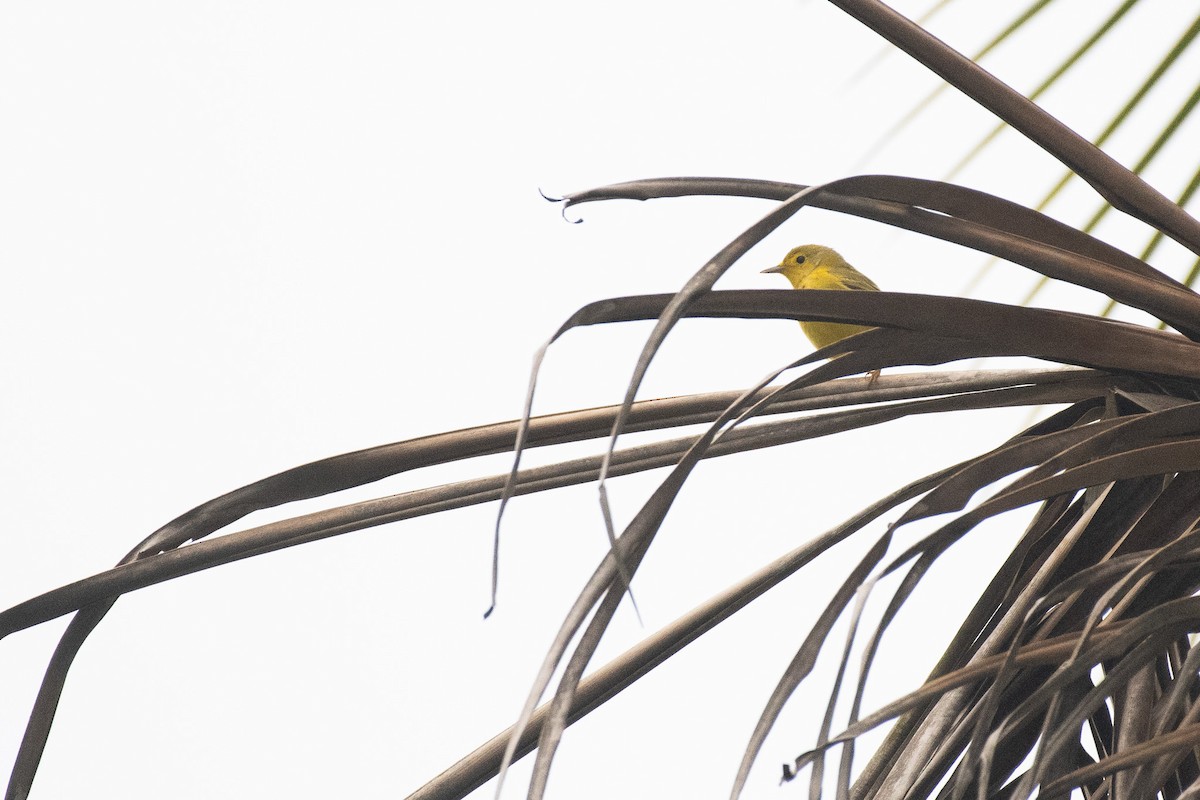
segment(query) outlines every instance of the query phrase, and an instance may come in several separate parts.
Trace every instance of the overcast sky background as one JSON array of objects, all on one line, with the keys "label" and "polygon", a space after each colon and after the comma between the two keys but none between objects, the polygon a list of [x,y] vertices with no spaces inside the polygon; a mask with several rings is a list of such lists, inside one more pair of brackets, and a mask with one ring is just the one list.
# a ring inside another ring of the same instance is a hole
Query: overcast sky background
[{"label": "overcast sky background", "polygon": [[[7,3],[0,7],[0,318],[3,607],[109,567],[148,533],[196,504],[272,473],[337,453],[517,416],[534,350],[579,306],[602,297],[675,290],[716,251],[771,208],[765,201],[696,199],[582,206],[571,226],[541,197],[634,178],[710,174],[816,183],[867,171],[940,178],[993,124],[988,114],[950,91],[865,165],[858,158],[938,81],[906,57],[891,53],[853,82],[850,77],[885,46],[849,17],[821,1],[522,3]],[[593,485],[515,501],[506,522],[499,611],[487,622],[492,504],[359,532],[172,581],[122,598],[77,659],[33,793],[36,797],[402,797],[513,721],[556,626],[606,546]],[[645,628],[624,608],[597,665],[770,560],[911,479],[998,444],[1031,419],[1021,410],[916,421],[704,464],[689,483],[635,583]],[[567,732],[550,785],[553,797],[723,796],[764,701],[830,591],[881,525],[794,579]],[[783,288],[779,277],[758,274],[796,243],[832,244],[886,289],[961,294],[986,260],[961,248],[808,208],[750,252],[717,288]],[[793,322],[684,321],[654,363],[640,397],[741,388],[809,349]],[[1095,134],[1188,22],[1187,4],[1149,0],[1129,15],[1114,41],[1090,57],[1042,102],[1083,134]],[[1019,520],[978,530],[913,600],[870,695],[879,704],[916,685],[979,581],[956,581],[982,559],[999,559]],[[539,387],[538,413],[619,402],[648,323],[574,331],[552,349]],[[1117,3],[1062,0],[986,65],[1027,92]],[[0,642],[0,765],[11,765],[41,673],[65,619]],[[956,181],[1033,205],[1061,174],[1047,155],[1007,132]],[[761,757],[746,796],[794,797],[803,787],[776,788],[779,765],[812,743],[829,672],[799,693]],[[1108,150],[1128,164],[1172,112],[1200,59],[1190,52]],[[404,475],[336,498],[253,516],[235,528],[348,501],[505,470],[507,457]],[[1007,21],[1008,5],[957,0],[930,24],[955,47],[971,53]],[[1146,174],[1170,195],[1194,168],[1194,121]],[[972,296],[1017,303],[1035,280],[1018,266],[997,264]],[[613,481],[617,522],[627,521],[663,473]],[[1097,197],[1076,185],[1049,211],[1073,223],[1091,216]],[[1136,252],[1144,239],[1140,226],[1112,213],[1099,234]],[[1038,305],[1098,311],[1087,292],[1051,288]],[[1153,263],[1178,276],[1190,262],[1180,248],[1165,246]],[[524,795],[520,765],[505,796]],[[895,3],[916,16],[930,0]]]}]

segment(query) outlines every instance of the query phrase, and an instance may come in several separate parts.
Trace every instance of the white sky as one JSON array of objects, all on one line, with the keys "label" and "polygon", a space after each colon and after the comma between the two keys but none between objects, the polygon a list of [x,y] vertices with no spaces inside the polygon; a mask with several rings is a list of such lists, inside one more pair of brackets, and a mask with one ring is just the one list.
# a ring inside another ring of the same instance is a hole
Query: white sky
[{"label": "white sky", "polygon": [[[204,500],[294,465],[367,446],[514,417],[519,412],[532,351],[580,304],[609,296],[674,290],[717,249],[770,209],[763,201],[702,199],[582,206],[570,226],[540,196],[642,177],[711,175],[819,182],[867,170],[939,178],[992,122],[952,91],[865,167],[855,160],[937,81],[903,56],[891,55],[855,84],[847,79],[883,45],[851,19],[819,0],[662,3],[7,3],[0,7],[0,318],[3,607],[109,567],[154,528]],[[353,534],[184,578],[122,598],[76,661],[33,797],[402,797],[513,720],[556,625],[606,545],[591,486],[515,501],[506,527],[500,609],[486,624],[492,505]],[[912,478],[997,444],[1028,421],[1026,411],[920,421],[703,465],[682,497],[635,584],[646,628],[623,613],[599,659],[613,655],[742,576]],[[718,630],[568,733],[550,785],[554,797],[723,796],[762,703],[856,549],[847,547]],[[760,270],[797,242],[833,244],[888,290],[959,293],[984,260],[954,246],[808,209],[750,253],[718,288],[783,288]],[[741,387],[808,349],[792,322],[684,322],[652,368],[641,397]],[[1153,0],[1130,14],[1121,43],[1089,59],[1043,102],[1084,133],[1095,133],[1182,27],[1189,5]],[[538,412],[618,402],[647,324],[572,332],[546,360]],[[953,579],[999,553],[1012,532],[1002,525],[980,532],[913,607],[901,637],[923,637],[872,689],[877,703],[915,685],[972,590]],[[0,764],[7,771],[61,620],[0,642]],[[1063,0],[1035,29],[988,65],[1027,91],[1113,2]],[[958,181],[1032,204],[1060,175],[1043,153],[1009,133]],[[803,787],[775,788],[779,765],[810,744],[825,692],[820,680],[799,694],[759,761],[747,797],[794,797]],[[963,51],[978,48],[1013,10],[959,0],[934,28]],[[337,498],[338,503],[505,469],[506,457],[403,477]],[[1128,164],[1180,96],[1164,88],[1111,150]],[[1178,191],[1194,166],[1184,145],[1195,122],[1148,175],[1166,192]],[[998,265],[975,296],[1017,302],[1033,280],[1019,267]],[[653,476],[614,481],[615,511],[626,521],[654,484]],[[1054,211],[1072,222],[1090,215],[1095,195],[1077,188]],[[1140,228],[1112,215],[1102,234],[1140,250]],[[1054,290],[1039,303],[1094,311],[1087,293]],[[1189,262],[1169,246],[1156,263],[1178,275]],[[520,767],[506,796],[522,796]],[[895,3],[913,15],[928,2]]]}]

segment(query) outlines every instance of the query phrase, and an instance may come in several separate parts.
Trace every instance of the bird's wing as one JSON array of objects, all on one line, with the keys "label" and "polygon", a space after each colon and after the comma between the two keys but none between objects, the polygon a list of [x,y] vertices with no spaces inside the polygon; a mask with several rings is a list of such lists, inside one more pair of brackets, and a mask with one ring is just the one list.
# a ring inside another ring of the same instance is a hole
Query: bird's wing
[{"label": "bird's wing", "polygon": [[880,291],[879,287],[870,279],[861,273],[857,272],[839,275],[839,279],[845,289],[851,290]]}]

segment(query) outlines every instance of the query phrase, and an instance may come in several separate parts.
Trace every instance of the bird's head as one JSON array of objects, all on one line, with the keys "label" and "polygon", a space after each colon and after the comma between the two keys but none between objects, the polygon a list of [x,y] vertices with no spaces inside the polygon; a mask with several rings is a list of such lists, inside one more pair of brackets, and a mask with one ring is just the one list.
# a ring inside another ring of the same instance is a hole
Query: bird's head
[{"label": "bird's head", "polygon": [[784,275],[794,286],[798,286],[802,280],[814,270],[820,267],[832,269],[848,265],[844,258],[833,249],[822,245],[808,244],[793,248],[778,265],[762,270],[762,273],[778,273]]}]

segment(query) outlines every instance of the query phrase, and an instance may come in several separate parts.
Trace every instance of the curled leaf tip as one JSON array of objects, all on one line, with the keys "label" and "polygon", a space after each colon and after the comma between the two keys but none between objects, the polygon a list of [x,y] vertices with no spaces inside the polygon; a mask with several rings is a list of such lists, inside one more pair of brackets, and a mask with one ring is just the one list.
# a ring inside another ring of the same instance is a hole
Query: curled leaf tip
[{"label": "curled leaf tip", "polygon": [[548,195],[539,187],[538,192],[542,198],[550,202],[559,203],[563,203],[561,211],[564,220],[573,224],[578,224],[583,221],[582,218],[573,220],[568,218],[566,214],[566,210],[572,203],[570,196],[557,197]]},{"label": "curled leaf tip", "polygon": [[562,218],[566,221],[572,224],[579,224],[583,222],[582,218],[574,219],[569,219],[566,214],[566,212],[569,207],[570,203],[565,203],[562,207]]},{"label": "curled leaf tip", "polygon": [[563,204],[561,210],[563,219],[568,222],[575,224],[582,222],[582,218],[574,220],[570,219],[566,216],[566,210],[571,204],[570,198],[565,196],[561,197],[547,195],[539,186],[538,193],[542,198],[550,202]]}]

